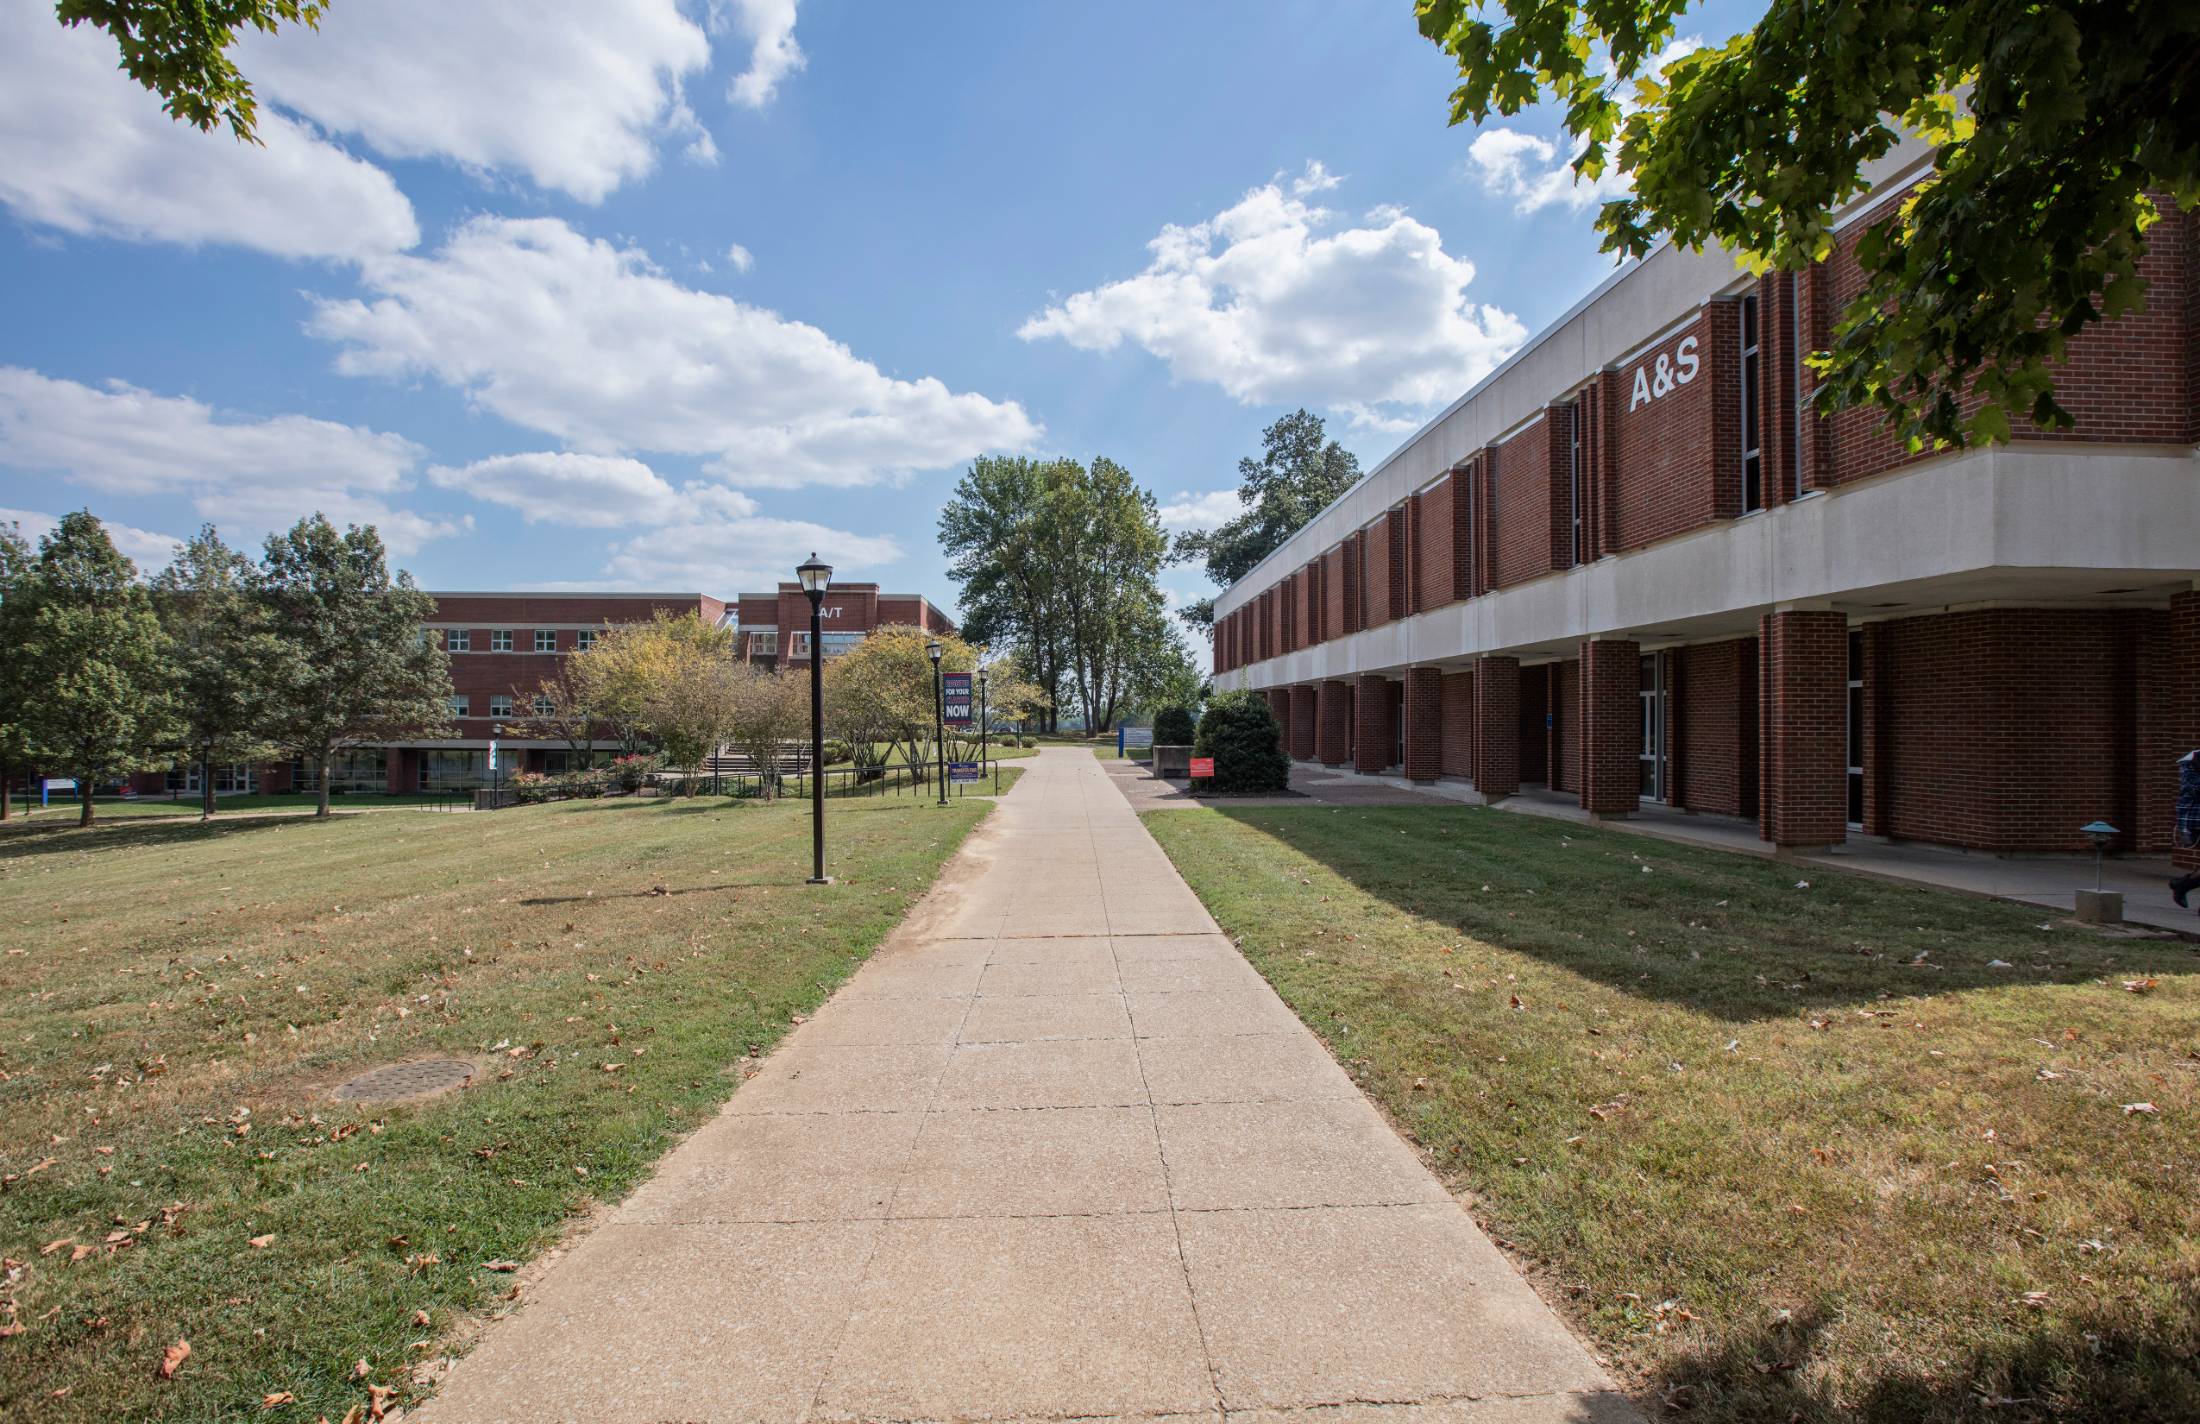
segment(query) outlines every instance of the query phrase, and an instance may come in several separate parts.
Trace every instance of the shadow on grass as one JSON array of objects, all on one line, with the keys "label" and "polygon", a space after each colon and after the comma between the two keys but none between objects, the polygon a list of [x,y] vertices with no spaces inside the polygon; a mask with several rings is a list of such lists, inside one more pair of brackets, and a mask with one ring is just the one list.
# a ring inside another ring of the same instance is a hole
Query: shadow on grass
[{"label": "shadow on grass", "polygon": [[82,828],[74,822],[0,826],[0,860],[51,854],[183,844],[204,844],[229,837],[299,826],[330,825],[342,815],[323,822],[310,815],[279,813],[238,813],[205,822],[192,818],[150,817],[113,819]]},{"label": "shadow on grass", "polygon": [[1533,956],[1624,991],[1735,1020],[1794,1015],[1799,1009],[1977,989],[2200,971],[2200,953],[2182,942],[2109,936],[2068,926],[2047,911],[1483,808],[1377,807],[1216,807],[1212,810],[1314,860],[1370,896],[1484,942]]},{"label": "shadow on grass", "polygon": [[2189,1290],[2185,1308],[2152,1329],[2134,1335],[2128,1322],[2091,1315],[2041,1317],[2038,1325],[1943,1361],[1929,1371],[1891,1367],[1874,1373],[1869,1382],[1839,1391],[1808,1368],[1825,1324],[1815,1316],[1720,1335],[1718,1347],[1675,1359],[1656,1372],[1645,1390],[1668,1417],[1698,1421],[1794,1420],[1815,1424],[1940,1424],[1944,1421],[2054,1421],[2058,1424],[2163,1424],[2200,1419],[2200,1376],[2193,1368],[2193,1352],[2200,1343],[2200,1294]]},{"label": "shadow on grass", "polygon": [[679,897],[700,894],[729,893],[736,890],[792,883],[788,881],[759,880],[677,888],[660,887],[628,892],[611,892],[589,895],[537,897],[522,899],[518,904],[534,907],[572,904],[594,903],[632,899],[651,899]]}]

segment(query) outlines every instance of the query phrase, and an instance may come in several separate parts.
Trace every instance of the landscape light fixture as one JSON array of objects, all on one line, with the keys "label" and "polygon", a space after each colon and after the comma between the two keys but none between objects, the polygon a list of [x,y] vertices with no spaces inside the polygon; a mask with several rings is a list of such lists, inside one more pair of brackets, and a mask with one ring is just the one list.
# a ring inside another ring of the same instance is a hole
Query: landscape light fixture
[{"label": "landscape light fixture", "polygon": [[944,645],[935,639],[927,643],[926,650],[933,668],[935,696],[935,727],[936,773],[938,784],[938,805],[944,808],[947,804],[944,746],[944,707],[941,663],[944,651]]},{"label": "landscape light fixture", "polygon": [[814,550],[809,559],[796,569],[800,584],[810,603],[810,634],[811,754],[810,759],[813,832],[813,873],[807,883],[814,885],[830,884],[824,870],[824,780],[822,720],[822,603],[832,575],[832,566],[821,561]]},{"label": "landscape light fixture", "polygon": [[2105,821],[2098,820],[2081,828],[2081,833],[2088,837],[2096,850],[2096,893],[2103,889],[2103,861],[2107,847],[2121,831]]}]

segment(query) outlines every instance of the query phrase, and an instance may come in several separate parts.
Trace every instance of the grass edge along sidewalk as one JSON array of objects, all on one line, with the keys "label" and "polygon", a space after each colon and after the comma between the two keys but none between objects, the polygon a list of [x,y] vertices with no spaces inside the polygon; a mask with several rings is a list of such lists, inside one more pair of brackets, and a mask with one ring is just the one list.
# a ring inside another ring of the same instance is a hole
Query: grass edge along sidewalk
[{"label": "grass edge along sidewalk", "polygon": [[[808,804],[661,800],[577,801],[469,817],[381,816],[32,829],[1,837],[0,1078],[0,1416],[64,1423],[127,1418],[316,1420],[405,1403],[420,1391],[415,1373],[514,1293],[515,1267],[554,1243],[574,1218],[626,1195],[677,1140],[712,1116],[738,1083],[744,1058],[762,1054],[842,983],[904,916],[992,803],[882,799],[836,802],[829,825],[830,889],[808,888]],[[338,1104],[326,1090],[362,1068],[433,1055],[472,1060],[477,1087],[413,1106]],[[179,1340],[191,1346],[168,1380],[157,1373]]]},{"label": "grass edge along sidewalk", "polygon": [[2200,958],[2183,942],[2106,937],[2025,908],[1833,874],[1800,880],[1795,866],[1473,807],[1177,809],[1143,821],[1245,954],[1403,1128],[1568,1316],[1630,1376],[1651,1416],[1720,1421],[2187,1420],[2200,1414]]}]

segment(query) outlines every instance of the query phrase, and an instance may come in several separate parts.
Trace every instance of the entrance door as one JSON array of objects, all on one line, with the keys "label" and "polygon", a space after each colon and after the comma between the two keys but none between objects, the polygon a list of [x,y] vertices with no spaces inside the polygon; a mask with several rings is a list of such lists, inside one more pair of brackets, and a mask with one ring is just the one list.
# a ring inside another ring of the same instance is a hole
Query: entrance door
[{"label": "entrance door", "polygon": [[1640,683],[1641,733],[1638,757],[1640,772],[1639,794],[1642,800],[1665,801],[1667,793],[1667,653],[1644,654],[1640,660]]},{"label": "entrance door", "polygon": [[1863,638],[1860,630],[1853,630],[1848,634],[1846,739],[1847,745],[1846,820],[1849,828],[1861,830],[1864,817],[1864,747]]}]

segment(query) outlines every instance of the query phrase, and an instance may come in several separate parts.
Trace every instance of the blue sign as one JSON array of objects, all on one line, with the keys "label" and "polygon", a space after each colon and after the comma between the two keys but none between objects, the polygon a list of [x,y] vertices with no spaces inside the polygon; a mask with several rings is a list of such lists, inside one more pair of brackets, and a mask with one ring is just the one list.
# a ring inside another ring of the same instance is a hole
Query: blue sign
[{"label": "blue sign", "polygon": [[974,783],[980,780],[980,767],[978,763],[968,762],[951,762],[948,767],[950,783]]},{"label": "blue sign", "polygon": [[949,727],[968,728],[973,722],[972,674],[966,672],[944,674],[943,683],[944,721]]}]

